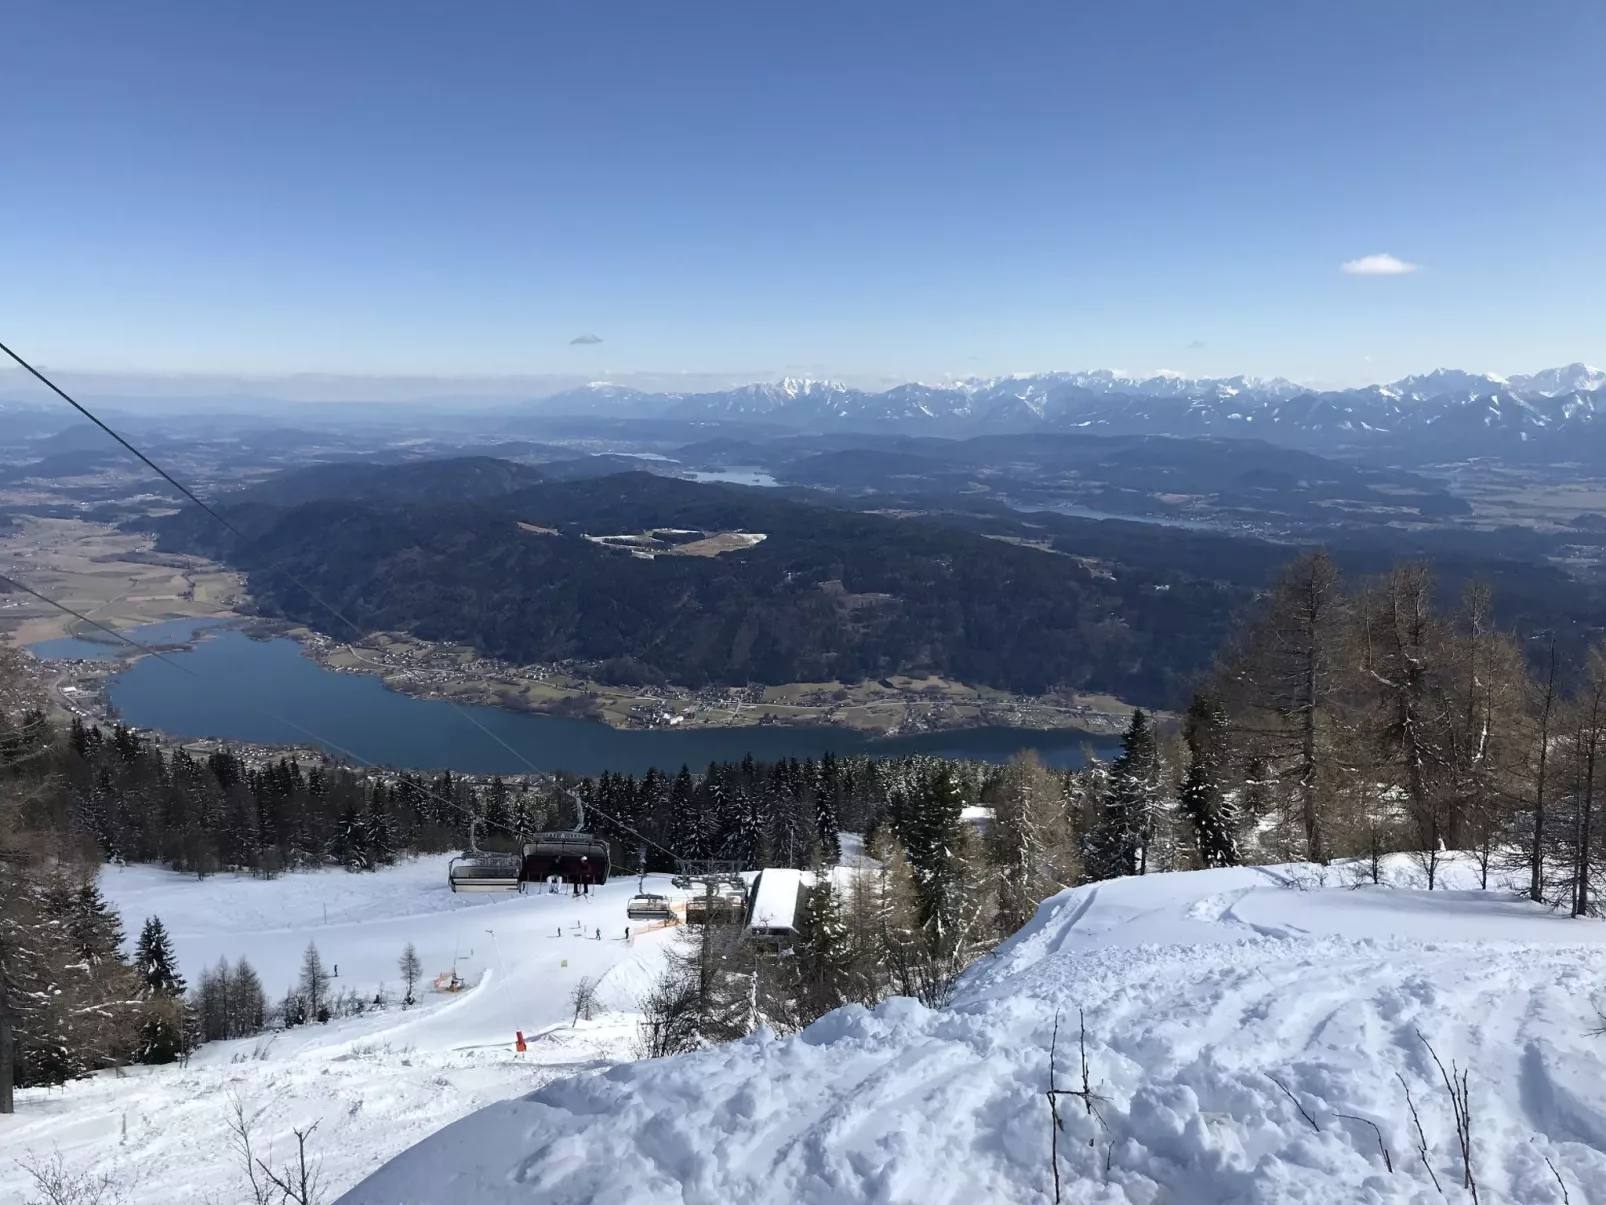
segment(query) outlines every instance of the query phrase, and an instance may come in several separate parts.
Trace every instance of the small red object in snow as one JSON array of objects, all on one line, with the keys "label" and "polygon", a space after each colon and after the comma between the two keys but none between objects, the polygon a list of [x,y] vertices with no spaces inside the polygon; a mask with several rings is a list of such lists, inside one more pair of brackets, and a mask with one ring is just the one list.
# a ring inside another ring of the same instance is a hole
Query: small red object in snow
[{"label": "small red object in snow", "polygon": [[525,1053],[527,1050],[527,1044],[522,1031],[516,1031],[516,1039],[515,1048],[517,1053]]}]

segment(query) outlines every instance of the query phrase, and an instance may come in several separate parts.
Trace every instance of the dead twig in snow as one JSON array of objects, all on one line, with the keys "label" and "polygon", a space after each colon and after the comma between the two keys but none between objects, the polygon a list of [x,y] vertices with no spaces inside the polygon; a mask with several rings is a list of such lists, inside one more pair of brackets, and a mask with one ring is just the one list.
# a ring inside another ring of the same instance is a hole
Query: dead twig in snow
[{"label": "dead twig in snow", "polygon": [[[1073,1097],[1082,1101],[1088,1114],[1094,1117],[1108,1134],[1110,1128],[1096,1105],[1108,1102],[1092,1090],[1086,1043],[1085,1011],[1079,1008],[1079,1043],[1081,1082],[1081,1089],[1059,1089],[1056,1078],[1057,1044],[1061,1015],[1056,1011],[1052,1033],[1049,1066],[1049,1087],[1045,1094],[1050,1106],[1051,1122],[1051,1155],[1056,1205],[1062,1202],[1062,1193],[1058,1162],[1058,1135],[1063,1129],[1063,1119],[1059,1110],[1058,1099],[1063,1096]],[[1113,1140],[1106,1153],[1105,1170],[1108,1175],[1113,1147]],[[1090,1138],[1090,1147],[1096,1141]]]},{"label": "dead twig in snow", "polygon": [[1425,1036],[1418,1029],[1417,1034],[1436,1064],[1451,1102],[1464,1171],[1463,1186],[1470,1192],[1474,1205],[1479,1205],[1479,1192],[1473,1170],[1469,1080],[1469,1071],[1461,1071],[1453,1060],[1448,1071]]},{"label": "dead twig in snow", "polygon": [[1408,1106],[1410,1111],[1418,1141],[1417,1150],[1420,1159],[1436,1188],[1443,1196],[1443,1191],[1429,1160],[1429,1149],[1423,1128],[1407,1082],[1401,1073],[1395,1072],[1404,1089]]},{"label": "dead twig in snow", "polygon": [[1267,1075],[1295,1105],[1301,1115],[1312,1127],[1315,1132],[1321,1133],[1320,1126],[1294,1095],[1290,1089],[1277,1077],[1268,1072]]},{"label": "dead twig in snow", "polygon": [[1570,1197],[1562,1177],[1559,1171],[1546,1152],[1541,1151],[1542,1156],[1557,1182],[1562,1192],[1563,1205],[1570,1205]]},{"label": "dead twig in snow", "polygon": [[1380,1127],[1374,1122],[1368,1119],[1354,1115],[1339,1113],[1335,1113],[1336,1117],[1366,1124],[1374,1131],[1387,1171],[1392,1174],[1393,1170],[1391,1154],[1384,1141]]},{"label": "dead twig in snow", "polygon": [[321,1205],[323,1194],[321,1183],[321,1159],[309,1165],[307,1151],[307,1141],[319,1125],[315,1121],[309,1128],[292,1130],[297,1143],[297,1164],[293,1167],[286,1167],[282,1173],[276,1173],[259,1159],[258,1166],[289,1205]]}]

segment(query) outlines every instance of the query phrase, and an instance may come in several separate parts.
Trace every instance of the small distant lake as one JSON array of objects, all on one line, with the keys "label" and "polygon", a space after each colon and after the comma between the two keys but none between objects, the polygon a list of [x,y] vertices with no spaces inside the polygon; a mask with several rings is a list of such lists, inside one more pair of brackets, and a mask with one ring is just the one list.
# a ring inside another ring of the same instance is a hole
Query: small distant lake
[{"label": "small distant lake", "polygon": [[1110,512],[1068,503],[1029,504],[1009,502],[1009,506],[1024,513],[1043,512],[1096,520],[1110,520],[1157,525],[1189,530],[1214,532],[1230,530],[1232,525],[1217,520],[1201,519],[1175,515],[1149,514],[1127,514]]},{"label": "small distant lake", "polygon": [[[65,637],[38,642],[28,646],[28,652],[41,659],[115,660],[120,657],[138,653],[130,645],[96,629],[89,628],[87,635]],[[121,630],[129,639],[148,646],[159,646],[188,643],[201,631],[218,626],[229,621],[214,619],[180,618]]]},{"label": "small distant lake", "polygon": [[1024,748],[1036,748],[1045,762],[1062,767],[1080,764],[1084,745],[1111,743],[1079,732],[989,728],[918,734],[884,739],[830,727],[761,727],[678,730],[620,730],[595,722],[474,705],[458,705],[519,754],[511,753],[443,700],[417,698],[386,689],[378,677],[334,672],[318,666],[289,638],[254,639],[235,629],[220,629],[187,651],[169,654],[187,673],[157,658],[144,657],[109,680],[109,700],[127,723],[184,737],[212,737],[253,743],[323,745],[334,754],[397,767],[514,775],[536,768],[596,775],[604,769],[638,774],[655,765],[667,770],[753,756],[757,761],[865,753],[895,756],[916,752],[1002,762]]},{"label": "small distant lake", "polygon": [[704,483],[713,482],[728,483],[759,487],[777,487],[780,483],[770,474],[760,469],[747,467],[731,467],[727,469],[690,471],[689,475],[691,480]]}]

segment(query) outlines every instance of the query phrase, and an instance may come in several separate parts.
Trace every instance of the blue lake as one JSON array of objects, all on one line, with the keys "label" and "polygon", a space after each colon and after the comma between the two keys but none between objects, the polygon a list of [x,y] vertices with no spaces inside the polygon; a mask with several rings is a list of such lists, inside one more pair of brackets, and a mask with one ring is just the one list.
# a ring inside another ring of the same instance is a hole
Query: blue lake
[{"label": "blue lake", "polygon": [[[185,651],[169,654],[172,663],[144,657],[109,680],[109,700],[128,724],[186,737],[211,737],[270,744],[320,744],[336,754],[396,767],[516,774],[535,768],[593,774],[606,770],[639,773],[653,765],[670,770],[751,756],[760,761],[834,753],[895,755],[918,752],[1001,761],[1026,748],[1036,748],[1046,763],[1062,766],[1080,764],[1086,744],[1109,745],[1079,732],[984,728],[879,739],[830,727],[763,727],[681,730],[618,730],[596,722],[412,697],[386,689],[378,677],[334,672],[318,666],[289,638],[254,639],[235,629],[220,629]],[[463,711],[495,735],[488,737]]]},{"label": "blue lake", "polygon": [[[101,631],[89,628],[86,636],[71,636],[38,642],[28,646],[29,652],[42,659],[113,660],[123,656],[137,654],[137,650]],[[224,620],[184,618],[164,621],[122,630],[128,638],[148,646],[188,643],[200,631],[228,622]]]}]

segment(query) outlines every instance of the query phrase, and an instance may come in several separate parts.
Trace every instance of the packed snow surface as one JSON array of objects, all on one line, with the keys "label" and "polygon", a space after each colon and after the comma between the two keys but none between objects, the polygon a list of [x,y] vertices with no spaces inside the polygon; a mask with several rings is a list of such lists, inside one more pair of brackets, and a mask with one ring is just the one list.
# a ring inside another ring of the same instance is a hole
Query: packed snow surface
[{"label": "packed snow surface", "polygon": [[[315,941],[337,993],[349,988],[370,1000],[382,986],[392,996],[388,1008],[364,1016],[202,1047],[184,1067],[138,1067],[53,1089],[20,1092],[15,1117],[0,1117],[0,1204],[31,1201],[35,1193],[18,1160],[60,1157],[72,1172],[112,1176],[129,1204],[247,1200],[243,1171],[229,1145],[228,1121],[234,1098],[256,1119],[256,1143],[278,1165],[290,1154],[291,1129],[318,1124],[313,1141],[330,1199],[397,1153],[458,1117],[553,1079],[632,1057],[636,1001],[655,976],[671,934],[626,919],[625,903],[638,887],[636,877],[616,878],[587,898],[537,891],[524,895],[453,895],[446,886],[446,857],[427,857],[367,875],[331,870],[263,880],[227,874],[199,880],[150,866],[106,867],[100,884],[133,936],[147,916],[159,916],[172,935],[182,971],[192,984],[221,958],[247,957],[275,1001],[295,982],[306,945]],[[397,958],[411,941],[426,971],[419,1007],[400,1009]],[[581,976],[596,980],[607,1015],[573,1026],[568,996]],[[431,981],[455,968],[468,988],[457,995],[429,991]],[[678,898],[665,877],[648,876],[646,889]],[[514,1052],[516,1030],[528,1038],[527,1053]]]},{"label": "packed snow surface", "polygon": [[1068,891],[1045,903],[1028,927],[966,976],[951,1007],[935,1012],[908,1000],[839,1010],[790,1040],[762,1033],[724,1048],[567,1077],[459,1120],[400,1156],[342,1198],[344,1205],[529,1202],[682,1205],[703,1202],[1019,1202],[1054,1200],[1047,1088],[1082,1090],[1081,1022],[1084,1017],[1088,1097],[1060,1096],[1059,1189],[1064,1202],[1153,1205],[1470,1201],[1450,1100],[1433,1054],[1469,1084],[1473,1176],[1483,1203],[1606,1202],[1606,1042],[1596,1008],[1606,1005],[1606,925],[1560,917],[1502,890],[1479,891],[1473,867],[1456,862],[1431,894],[1407,858],[1386,865],[1386,886],[1356,885],[1353,873],[1304,867],[1252,868],[1134,877]]}]

